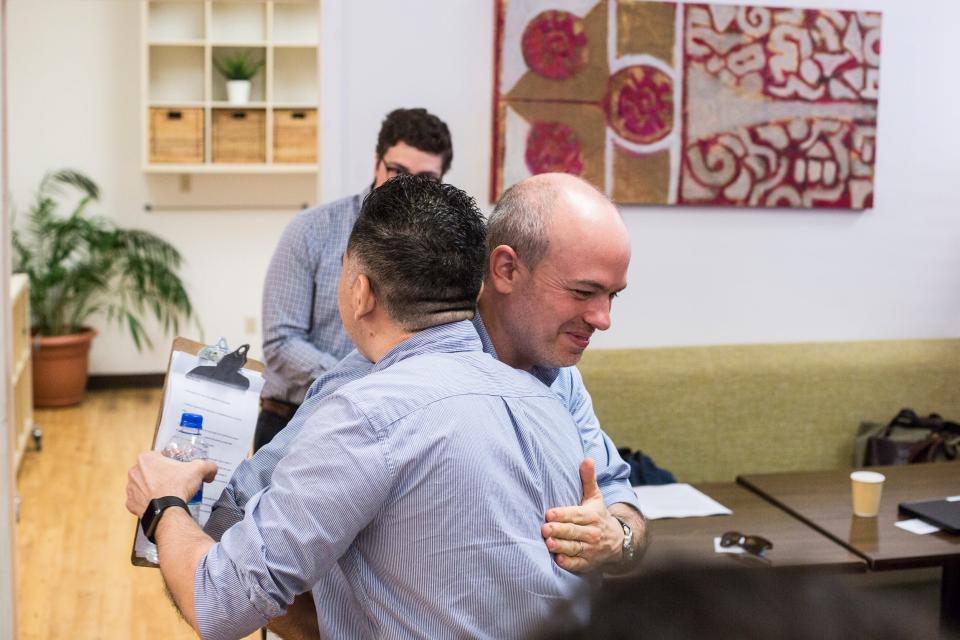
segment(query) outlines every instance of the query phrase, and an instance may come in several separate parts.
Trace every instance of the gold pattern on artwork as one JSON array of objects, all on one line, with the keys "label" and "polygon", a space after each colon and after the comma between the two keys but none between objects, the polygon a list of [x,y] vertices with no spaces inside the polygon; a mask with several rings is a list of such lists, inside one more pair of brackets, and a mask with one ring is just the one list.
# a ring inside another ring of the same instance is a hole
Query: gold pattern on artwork
[{"label": "gold pattern on artwork", "polygon": [[573,131],[580,144],[580,158],[583,166],[581,177],[593,184],[604,184],[605,177],[604,166],[604,133],[606,125],[605,113],[596,105],[540,102],[514,102],[509,105],[530,124],[555,122],[561,123]]},{"label": "gold pattern on artwork", "polygon": [[674,60],[676,5],[672,3],[649,2],[640,0],[620,0],[617,5],[617,47],[618,55],[647,54],[673,65]]},{"label": "gold pattern on artwork", "polygon": [[617,145],[613,146],[613,186],[612,197],[614,201],[642,204],[668,204],[668,187],[670,180],[670,157],[668,151],[657,152],[647,155],[636,154]]}]

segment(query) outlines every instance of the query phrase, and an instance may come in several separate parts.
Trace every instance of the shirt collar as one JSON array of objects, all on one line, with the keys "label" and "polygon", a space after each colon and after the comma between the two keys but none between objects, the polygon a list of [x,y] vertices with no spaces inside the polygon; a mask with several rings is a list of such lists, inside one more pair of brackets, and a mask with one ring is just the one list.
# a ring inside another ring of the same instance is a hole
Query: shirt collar
[{"label": "shirt collar", "polygon": [[372,371],[379,371],[410,357],[432,353],[450,353],[470,351],[478,352],[484,349],[476,330],[470,321],[464,320],[457,322],[442,324],[417,332],[388,351],[373,367]]},{"label": "shirt collar", "polygon": [[[472,321],[474,327],[482,345],[483,351],[491,355],[499,360],[493,343],[478,311],[475,315]],[[561,369],[550,367],[544,367],[536,366],[529,372],[535,377],[548,387],[552,385],[559,375]]]},{"label": "shirt collar", "polygon": [[356,200],[356,205],[353,212],[354,217],[354,221],[359,217],[362,207],[363,203],[366,198],[372,191],[371,186],[368,186],[365,188],[355,196]]}]

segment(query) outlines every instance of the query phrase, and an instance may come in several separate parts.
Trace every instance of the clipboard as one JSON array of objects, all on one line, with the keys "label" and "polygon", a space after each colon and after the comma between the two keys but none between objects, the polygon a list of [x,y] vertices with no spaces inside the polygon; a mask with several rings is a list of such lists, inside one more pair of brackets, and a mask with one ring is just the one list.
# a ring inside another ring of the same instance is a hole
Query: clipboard
[{"label": "clipboard", "polygon": [[[217,438],[213,443],[205,437],[211,449],[211,459],[215,459],[213,452],[222,450],[211,445],[231,440],[230,448],[223,447],[222,451],[232,453],[231,460],[238,464],[249,453],[259,405],[258,401],[265,368],[262,362],[245,357],[250,345],[245,345],[223,357],[215,367],[196,358],[207,345],[182,337],[176,337],[173,342],[167,365],[161,404],[158,410],[151,448],[157,450],[169,440],[170,424],[176,424],[179,418],[180,407],[184,406],[180,397],[182,379],[189,380],[188,385],[199,385],[203,393],[193,392],[200,400],[217,403],[217,411],[210,411],[210,417],[218,420],[218,430],[204,433]],[[137,519],[131,547],[131,563],[136,566],[159,567],[138,553],[138,548],[145,540]],[[226,473],[219,472],[216,484],[225,485],[234,468],[221,464],[223,459],[216,459]],[[204,484],[204,504],[207,509],[220,495],[222,485],[214,496],[208,496],[207,488],[212,484]],[[242,397],[242,419],[229,414],[229,409],[237,409],[236,402]],[[241,445],[243,453],[236,461],[238,449]],[[253,401],[253,412],[247,405]],[[237,427],[227,434],[233,424]],[[243,379],[245,386],[236,376]],[[248,431],[250,437],[243,437]]]}]

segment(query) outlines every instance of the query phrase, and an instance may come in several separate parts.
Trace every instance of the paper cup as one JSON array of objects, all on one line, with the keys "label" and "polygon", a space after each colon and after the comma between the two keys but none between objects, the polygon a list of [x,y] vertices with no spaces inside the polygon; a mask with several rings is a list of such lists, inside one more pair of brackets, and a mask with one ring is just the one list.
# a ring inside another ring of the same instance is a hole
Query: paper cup
[{"label": "paper cup", "polygon": [[853,514],[859,517],[876,517],[878,514],[882,489],[886,477],[882,474],[870,471],[854,471],[850,476],[852,487],[852,494]]}]

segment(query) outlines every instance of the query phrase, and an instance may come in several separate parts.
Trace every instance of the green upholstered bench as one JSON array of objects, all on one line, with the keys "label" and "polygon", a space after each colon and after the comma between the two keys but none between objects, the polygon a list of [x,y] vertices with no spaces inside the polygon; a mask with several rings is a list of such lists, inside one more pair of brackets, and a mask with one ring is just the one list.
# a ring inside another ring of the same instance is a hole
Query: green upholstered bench
[{"label": "green upholstered bench", "polygon": [[960,339],[947,339],[604,350],[588,350],[579,365],[603,428],[618,446],[642,450],[684,482],[733,480],[737,474],[851,467],[854,435],[861,420],[887,422],[903,407],[911,407],[919,413],[939,412],[947,418],[960,419]]}]

